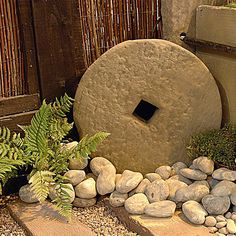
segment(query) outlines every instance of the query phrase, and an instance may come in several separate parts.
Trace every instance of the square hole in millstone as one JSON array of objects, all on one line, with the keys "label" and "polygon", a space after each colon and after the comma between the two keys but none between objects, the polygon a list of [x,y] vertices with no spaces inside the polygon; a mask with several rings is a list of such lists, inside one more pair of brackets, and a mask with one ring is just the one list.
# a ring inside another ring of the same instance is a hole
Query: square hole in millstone
[{"label": "square hole in millstone", "polygon": [[134,117],[135,116],[141,120],[145,122],[147,122],[151,119],[154,114],[159,108],[152,104],[144,100],[141,100],[135,109],[133,113]]}]

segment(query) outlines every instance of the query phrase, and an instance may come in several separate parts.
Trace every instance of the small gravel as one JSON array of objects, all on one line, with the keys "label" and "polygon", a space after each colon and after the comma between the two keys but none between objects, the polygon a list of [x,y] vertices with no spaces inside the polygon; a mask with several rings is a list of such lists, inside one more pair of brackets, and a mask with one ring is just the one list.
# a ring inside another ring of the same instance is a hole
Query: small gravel
[{"label": "small gravel", "polygon": [[120,221],[119,220],[114,213],[109,207],[105,205],[103,201],[99,201],[96,205],[91,207],[85,208],[73,208],[73,214],[77,216],[80,221],[86,225],[99,236],[138,236],[138,234],[130,231],[126,228],[124,224]]},{"label": "small gravel", "polygon": [[23,229],[14,221],[10,215],[10,214],[6,207],[6,204],[13,200],[17,198],[16,196],[8,196],[6,197],[1,197],[0,200],[0,236],[26,236],[26,235]]}]

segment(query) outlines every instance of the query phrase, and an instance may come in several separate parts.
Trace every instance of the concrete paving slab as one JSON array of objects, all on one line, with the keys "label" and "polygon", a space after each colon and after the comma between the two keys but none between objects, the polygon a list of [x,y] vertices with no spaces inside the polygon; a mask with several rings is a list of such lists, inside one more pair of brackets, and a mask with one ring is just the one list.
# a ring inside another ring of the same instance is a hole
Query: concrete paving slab
[{"label": "concrete paving slab", "polygon": [[93,232],[85,225],[78,221],[74,216],[69,224],[65,218],[61,217],[52,207],[51,203],[45,203],[44,205],[38,204],[26,204],[19,200],[12,203],[8,206],[9,211],[12,216],[25,230],[30,236],[89,236],[93,236],[97,235]]}]

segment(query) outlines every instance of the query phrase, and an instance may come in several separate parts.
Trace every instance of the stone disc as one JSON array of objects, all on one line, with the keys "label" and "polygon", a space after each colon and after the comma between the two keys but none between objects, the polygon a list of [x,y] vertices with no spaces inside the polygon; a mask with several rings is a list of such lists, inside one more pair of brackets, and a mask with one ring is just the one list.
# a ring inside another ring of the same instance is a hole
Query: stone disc
[{"label": "stone disc", "polygon": [[177,161],[184,161],[188,162],[185,147],[191,135],[207,130],[220,127],[222,114],[220,95],[214,79],[204,64],[194,55],[188,51],[168,41],[154,39],[152,40],[143,40],[127,41],[114,47],[101,56],[95,63],[90,66],[82,78],[76,93],[74,108],[74,120],[81,137],[87,134],[91,135],[99,131],[106,131],[112,134],[104,143],[99,146],[96,154],[108,158],[117,167],[119,172],[128,169],[145,173],[154,171],[158,166],[171,164]]}]

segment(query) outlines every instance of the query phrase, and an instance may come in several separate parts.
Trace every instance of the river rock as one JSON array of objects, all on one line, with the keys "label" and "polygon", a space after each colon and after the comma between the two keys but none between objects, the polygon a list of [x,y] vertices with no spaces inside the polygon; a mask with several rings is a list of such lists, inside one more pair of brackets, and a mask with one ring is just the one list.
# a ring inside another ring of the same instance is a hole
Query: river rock
[{"label": "river rock", "polygon": [[138,193],[128,198],[125,202],[125,208],[129,213],[134,214],[143,214],[146,206],[149,205],[149,202],[145,194],[141,193]]},{"label": "river rock", "polygon": [[[67,183],[66,184],[62,184],[65,186],[64,191],[66,191],[68,195],[69,199],[68,197],[68,202],[71,203],[74,201],[75,197],[75,191],[72,185],[73,184]],[[51,200],[55,200],[57,196],[57,192],[56,190],[58,187],[58,185],[54,186],[53,186],[49,188],[49,197]]]},{"label": "river rock", "polygon": [[97,179],[96,185],[97,189],[97,192],[101,195],[105,195],[110,193],[114,191],[116,186],[115,179],[116,181],[116,170],[114,166],[112,165],[107,165],[106,167],[102,169]]},{"label": "river rock", "polygon": [[97,157],[93,158],[90,162],[90,168],[94,175],[98,176],[103,168],[107,167],[108,166],[113,166],[115,168],[113,164],[110,161],[103,157]]},{"label": "river rock", "polygon": [[219,230],[215,227],[207,227],[209,231],[209,233],[213,233],[212,234],[218,231]]},{"label": "river rock", "polygon": [[121,174],[116,174],[116,177],[115,182],[117,183],[121,177],[123,175]]},{"label": "river rock", "polygon": [[214,218],[216,218],[217,222],[226,222],[226,218],[222,215],[218,215]]},{"label": "river rock", "polygon": [[232,213],[231,212],[227,212],[225,215],[226,220],[227,219],[230,219],[232,215]]},{"label": "river rock", "polygon": [[204,222],[205,226],[210,227],[214,227],[216,225],[217,221],[215,218],[216,217],[211,216],[207,216],[205,220],[205,224]]},{"label": "river rock", "polygon": [[227,196],[231,195],[231,194],[235,189],[236,191],[236,184],[232,182],[227,180],[224,180],[220,182],[212,189],[211,194],[212,194],[216,196]]},{"label": "river rock", "polygon": [[236,171],[230,170],[226,168],[220,168],[216,170],[215,170],[212,175],[213,178],[219,180],[224,180],[235,181],[236,179]]},{"label": "river rock", "polygon": [[199,202],[203,199],[202,198],[208,194],[209,194],[209,188],[204,184],[197,182],[194,183],[186,187],[180,189],[176,191],[175,197],[175,201],[178,202],[185,202],[191,200],[193,200]]},{"label": "river rock", "polygon": [[207,179],[207,181],[211,189],[213,189],[220,181],[213,178],[211,177],[213,176],[208,176]]},{"label": "river rock", "polygon": [[168,183],[169,191],[169,195],[168,199],[172,201],[176,201],[175,197],[176,191],[180,189],[188,186],[187,184],[178,180],[171,179],[167,179],[169,180],[166,180],[167,185]]},{"label": "river rock", "polygon": [[234,234],[236,233],[236,227],[235,223],[232,219],[228,219],[227,222],[227,226],[226,227],[229,233]]},{"label": "river rock", "polygon": [[19,191],[19,196],[22,201],[28,203],[34,203],[38,202],[38,200],[35,195],[33,191],[32,192],[31,188],[29,184],[22,186]]},{"label": "river rock", "polygon": [[226,227],[222,227],[224,228],[220,228],[218,231],[218,232],[224,234],[222,235],[227,235],[228,233],[228,231]]},{"label": "river rock", "polygon": [[204,196],[202,200],[202,204],[209,214],[214,215],[219,215],[224,214],[229,210],[230,204],[230,200],[228,196],[221,197],[219,196],[215,196],[211,194]]},{"label": "river rock", "polygon": [[68,178],[68,182],[72,184],[74,186],[78,185],[78,184],[84,180],[86,175],[85,172],[86,171],[80,170],[70,170],[68,171],[63,175]]},{"label": "river rock", "polygon": [[116,190],[121,193],[127,193],[131,191],[137,187],[139,183],[143,180],[143,176],[142,174],[138,172],[134,172],[129,170],[125,170],[122,174],[121,178],[119,180],[116,184]]},{"label": "river rock", "polygon": [[80,157],[82,158],[73,158],[69,160],[69,169],[72,170],[82,170],[86,168],[88,164],[88,159],[86,158]]},{"label": "river rock", "polygon": [[184,168],[180,170],[180,174],[187,178],[191,179],[192,180],[203,180],[207,179],[207,174],[206,174],[199,170],[196,170],[188,168]]},{"label": "river rock", "polygon": [[95,198],[97,194],[96,187],[96,183],[94,179],[92,178],[90,178],[83,181],[75,187],[75,192],[77,197],[82,198],[88,199]]},{"label": "river rock", "polygon": [[203,224],[205,222],[205,218],[208,214],[201,204],[195,201],[188,201],[184,203],[182,207],[182,211],[189,221],[195,224]]},{"label": "river rock", "polygon": [[216,228],[220,229],[221,228],[225,227],[227,223],[226,221],[220,221],[222,222],[217,222],[216,224]]},{"label": "river rock", "polygon": [[73,206],[82,208],[89,207],[95,205],[97,200],[96,198],[86,199],[76,197],[73,202]]},{"label": "river rock", "polygon": [[190,179],[186,178],[183,176],[179,174],[177,175],[175,175],[169,178],[169,179],[173,179],[178,180],[187,184],[188,185],[192,184],[192,181]]},{"label": "river rock", "polygon": [[232,192],[230,196],[231,203],[235,206],[236,206],[236,190],[232,191]]},{"label": "river rock", "polygon": [[207,157],[201,156],[203,157],[200,157],[196,158],[193,162],[193,166],[197,169],[201,170],[203,172],[208,175],[211,175],[213,173],[214,169],[214,162],[210,159]]},{"label": "river rock", "polygon": [[181,162],[177,162],[173,164],[172,167],[172,172],[171,176],[176,175],[178,175],[180,170],[184,168],[187,168],[187,165],[185,163]]},{"label": "river rock", "polygon": [[109,198],[109,202],[111,205],[111,206],[115,207],[119,207],[124,205],[125,202],[128,198],[129,197],[127,193],[119,193],[118,191],[114,191],[110,196]]},{"label": "river rock", "polygon": [[156,173],[149,173],[145,175],[145,179],[146,178],[151,182],[155,181],[156,180],[161,180],[162,179],[160,175]]},{"label": "river rock", "polygon": [[144,212],[147,215],[154,217],[164,218],[173,216],[175,212],[176,206],[176,205],[173,201],[165,200],[163,201],[155,202],[150,204],[145,207]]},{"label": "river rock", "polygon": [[170,166],[162,166],[158,167],[155,171],[155,173],[159,174],[162,179],[164,180],[168,179],[171,175],[172,170]]},{"label": "river rock", "polygon": [[167,183],[163,180],[157,180],[153,182],[146,187],[145,193],[148,199],[151,203],[154,202],[165,200],[166,200],[169,195],[169,188]]},{"label": "river rock", "polygon": [[148,179],[144,178],[146,179],[143,179],[137,187],[129,193],[129,196],[131,196],[135,194],[136,193],[144,193],[146,189],[146,187],[151,183]]}]

